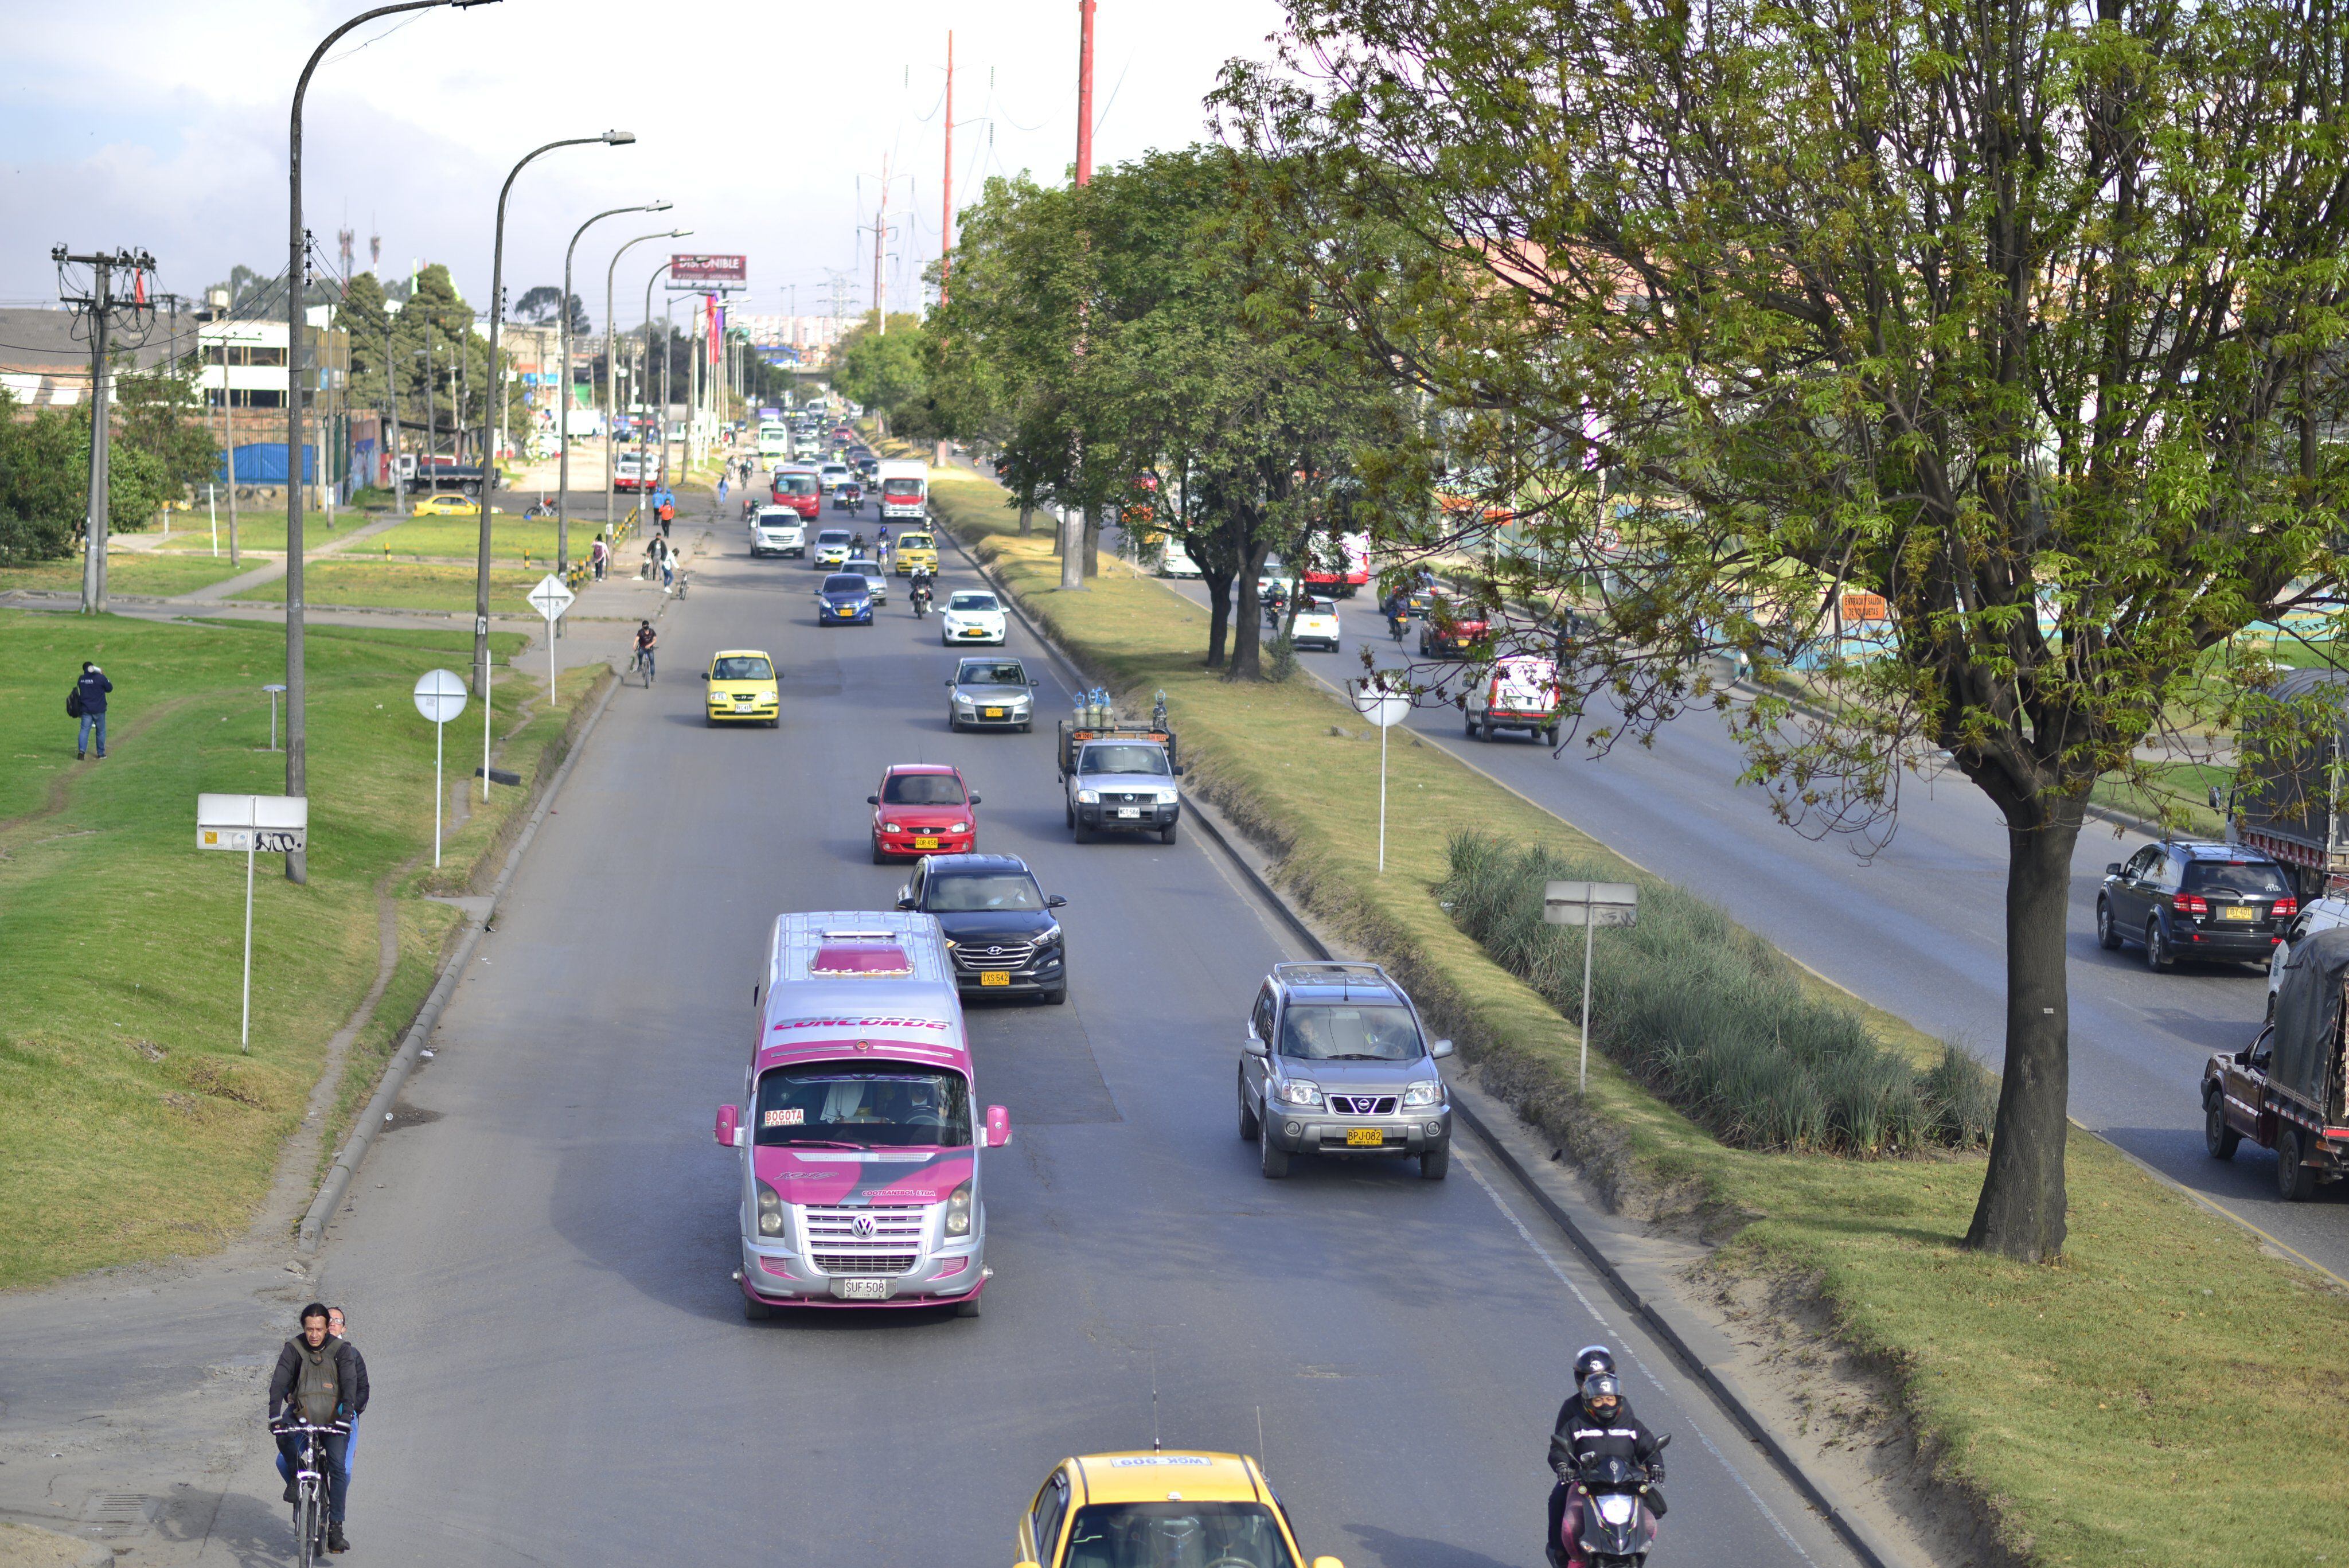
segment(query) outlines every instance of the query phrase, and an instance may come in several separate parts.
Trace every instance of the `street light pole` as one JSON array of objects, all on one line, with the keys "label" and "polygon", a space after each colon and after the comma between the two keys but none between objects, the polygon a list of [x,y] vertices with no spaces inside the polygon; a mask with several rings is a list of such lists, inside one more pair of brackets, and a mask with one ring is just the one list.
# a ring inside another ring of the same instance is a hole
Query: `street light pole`
[{"label": "street light pole", "polygon": [[[488,621],[495,434],[503,410],[495,407],[486,410],[479,515],[476,601],[474,690],[484,698],[485,752],[482,766],[484,799],[489,788],[488,739],[490,732]],[[562,139],[543,145],[524,155],[510,171],[501,190],[497,205],[493,245],[492,284],[489,304],[489,397],[494,404],[503,398],[504,389],[500,372],[500,332],[502,312],[502,248],[508,202],[513,183],[524,167],[539,157],[560,147],[598,142],[614,146],[634,143],[633,132],[614,130],[594,137]]]},{"label": "street light pole", "polygon": [[607,269],[606,314],[606,405],[605,452],[605,524],[607,535],[614,523],[614,466],[615,446],[614,428],[617,412],[616,336],[614,322],[614,289],[617,262],[632,246],[655,238],[688,236],[693,232],[674,230],[637,236],[617,248]]},{"label": "street light pole", "polygon": [[631,212],[667,211],[671,203],[660,200],[653,203],[609,210],[593,215],[576,229],[566,250],[561,311],[562,317],[558,416],[559,466],[557,504],[558,542],[556,572],[559,577],[567,574],[568,419],[573,399],[573,385],[571,377],[573,271],[576,244],[589,227],[607,217]]},{"label": "street light pole", "polygon": [[[381,16],[444,6],[461,9],[495,0],[399,0],[363,12],[330,32],[310,56],[297,79],[290,111],[288,264],[286,273],[288,341],[285,629],[287,704],[285,793],[292,796],[306,795],[306,727],[304,633],[302,495],[298,472],[303,402],[300,371],[305,249],[301,166],[304,103],[310,79],[329,48],[350,31]],[[306,850],[289,852],[285,875],[295,884],[306,884]]]},{"label": "street light pole", "polygon": [[[652,382],[652,322],[649,306],[653,286],[671,266],[675,258],[661,264],[648,277],[644,302],[646,357],[637,387],[637,396],[640,401],[650,392]],[[666,466],[666,353],[664,358],[663,404],[656,416],[661,426],[664,471]],[[638,435],[640,486],[645,463],[648,458],[647,445],[640,426]],[[667,477],[665,471],[661,478],[665,483]]]}]

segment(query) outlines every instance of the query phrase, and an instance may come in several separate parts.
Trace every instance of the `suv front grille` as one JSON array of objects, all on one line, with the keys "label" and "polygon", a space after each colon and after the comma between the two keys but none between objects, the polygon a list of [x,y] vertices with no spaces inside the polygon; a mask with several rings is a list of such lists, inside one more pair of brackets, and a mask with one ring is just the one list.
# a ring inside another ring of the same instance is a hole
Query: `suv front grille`
[{"label": "suv front grille", "polygon": [[1394,1114],[1398,1104],[1397,1096],[1392,1095],[1375,1096],[1368,1095],[1328,1095],[1325,1101],[1330,1111],[1338,1115],[1386,1116]]},{"label": "suv front grille", "polygon": [[981,947],[966,944],[958,946],[953,950],[957,968],[967,971],[1024,968],[1033,960],[1036,945],[1031,941],[1002,941]]}]

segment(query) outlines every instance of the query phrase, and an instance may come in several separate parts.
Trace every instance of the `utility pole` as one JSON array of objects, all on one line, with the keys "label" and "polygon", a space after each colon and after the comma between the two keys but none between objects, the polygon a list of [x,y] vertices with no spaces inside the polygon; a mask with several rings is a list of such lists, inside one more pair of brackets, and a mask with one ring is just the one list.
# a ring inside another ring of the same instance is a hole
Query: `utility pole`
[{"label": "utility pole", "polygon": [[398,302],[387,298],[384,328],[384,364],[386,379],[386,403],[388,424],[387,452],[389,459],[389,477],[394,496],[393,515],[405,515],[404,489],[399,465],[399,429],[396,372],[392,347],[392,317],[398,307]]},{"label": "utility pole", "polygon": [[[233,567],[239,564],[239,523],[235,446],[233,415],[233,395],[229,379],[230,348],[224,332],[221,347],[221,362],[222,372],[222,441],[229,504],[230,537],[230,560]],[[219,297],[226,299],[224,291]]]},{"label": "utility pole", "polygon": [[[73,256],[62,244],[52,250],[51,258],[60,270],[60,297],[91,320],[91,429],[82,600],[82,612],[100,614],[107,612],[106,556],[109,519],[110,368],[109,359],[111,327],[118,310],[134,324],[143,316],[151,322],[152,307],[145,298],[144,274],[156,266],[151,254],[127,250]],[[89,265],[93,273],[90,293],[84,296],[64,294],[62,271],[68,265]],[[130,271],[134,277],[132,299],[117,301],[112,292],[114,271]]]},{"label": "utility pole", "polygon": [[953,231],[952,182],[953,168],[953,88],[954,76],[953,31],[949,29],[947,36],[947,70],[944,116],[944,163],[941,232],[941,265],[939,284],[939,303],[942,307],[947,303]]},{"label": "utility pole", "polygon": [[1081,25],[1081,46],[1078,85],[1078,133],[1075,184],[1080,188],[1089,185],[1092,171],[1092,93],[1093,24],[1097,0],[1079,0]]},{"label": "utility pole", "polygon": [[880,194],[874,226],[874,294],[876,308],[876,335],[886,335],[885,286],[884,268],[884,245],[886,234],[885,209],[890,181],[888,171],[888,156],[885,155]]}]

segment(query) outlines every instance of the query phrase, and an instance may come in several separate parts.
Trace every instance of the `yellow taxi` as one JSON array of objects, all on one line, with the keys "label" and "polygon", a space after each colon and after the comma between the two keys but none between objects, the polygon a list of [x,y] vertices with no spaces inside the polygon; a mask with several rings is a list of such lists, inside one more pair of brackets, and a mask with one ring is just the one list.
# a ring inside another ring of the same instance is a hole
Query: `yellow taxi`
[{"label": "yellow taxi", "polygon": [[[1015,1527],[1015,1554],[1020,1568],[1155,1568],[1167,1563],[1211,1563],[1219,1568],[1304,1568],[1291,1524],[1257,1463],[1247,1456],[1200,1451],[1133,1451],[1064,1459],[1042,1485]],[[1311,1559],[1311,1568],[1343,1568],[1338,1559],[1325,1556]]]},{"label": "yellow taxi", "polygon": [[[417,500],[412,506],[412,514],[416,516],[474,516],[480,514],[481,504],[478,499],[453,493],[438,493]],[[492,516],[503,514],[502,509],[492,507]]]},{"label": "yellow taxi", "polygon": [[909,576],[917,568],[936,576],[938,571],[938,554],[934,535],[921,532],[912,532],[901,535],[896,542],[894,561],[895,572],[901,576]]},{"label": "yellow taxi", "polygon": [[716,652],[703,678],[706,682],[706,721],[711,727],[725,722],[763,723],[771,728],[779,727],[779,673],[770,655],[764,650],[740,649]]}]

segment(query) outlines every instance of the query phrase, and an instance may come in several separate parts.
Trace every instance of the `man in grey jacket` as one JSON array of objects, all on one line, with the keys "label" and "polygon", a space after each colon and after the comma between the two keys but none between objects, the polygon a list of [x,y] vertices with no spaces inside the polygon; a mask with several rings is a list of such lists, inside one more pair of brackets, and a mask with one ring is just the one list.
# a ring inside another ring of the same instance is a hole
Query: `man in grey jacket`
[{"label": "man in grey jacket", "polygon": [[[267,1415],[274,1428],[280,1418],[317,1426],[348,1422],[363,1413],[368,1398],[364,1366],[349,1345],[330,1335],[327,1307],[314,1301],[300,1311],[302,1333],[285,1344],[269,1384]],[[347,1459],[345,1432],[324,1435],[330,1552],[348,1551],[344,1531],[347,1499]],[[302,1433],[279,1435],[280,1469],[286,1479],[285,1501],[297,1502],[295,1474],[305,1448]]]}]

